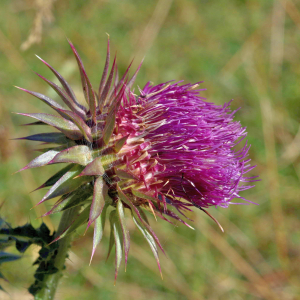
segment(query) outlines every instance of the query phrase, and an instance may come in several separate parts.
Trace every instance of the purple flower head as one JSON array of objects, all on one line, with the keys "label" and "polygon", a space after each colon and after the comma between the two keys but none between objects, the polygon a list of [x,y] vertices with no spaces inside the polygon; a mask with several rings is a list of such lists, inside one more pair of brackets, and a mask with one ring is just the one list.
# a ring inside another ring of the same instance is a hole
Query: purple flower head
[{"label": "purple flower head", "polygon": [[148,151],[152,158],[156,158],[159,164],[164,167],[156,175],[157,179],[164,182],[160,189],[156,191],[156,197],[160,194],[162,199],[167,198],[172,205],[180,207],[187,204],[181,204],[179,199],[183,199],[192,205],[203,208],[213,206],[229,207],[235,197],[245,200],[238,192],[253,187],[242,184],[253,181],[254,177],[247,178],[243,175],[255,167],[249,165],[250,159],[246,159],[250,146],[245,145],[241,150],[233,150],[235,146],[246,136],[246,131],[239,122],[233,121],[234,113],[229,109],[230,102],[221,106],[206,102],[199,95],[200,90],[196,90],[198,84],[193,84],[180,85],[176,83],[153,86],[147,83],[138,99],[143,109],[138,113],[150,129],[145,129],[144,138],[151,146]]},{"label": "purple flower head", "polygon": [[157,246],[163,251],[161,244],[149,224],[146,212],[150,212],[166,221],[178,221],[190,226],[171,209],[178,210],[182,215],[193,206],[199,208],[210,216],[218,223],[205,209],[210,206],[227,207],[235,197],[245,200],[239,193],[251,187],[245,184],[256,180],[254,177],[244,177],[246,173],[252,169],[247,158],[249,147],[245,145],[240,151],[233,148],[246,136],[246,132],[239,122],[233,121],[234,112],[229,109],[229,103],[219,106],[205,101],[199,95],[198,84],[165,83],[154,86],[147,83],[138,97],[131,89],[139,68],[129,80],[129,67],[119,80],[115,58],[109,72],[110,51],[108,42],[106,62],[97,92],[92,86],[80,57],[72,43],[70,44],[78,64],[84,97],[87,105],[80,104],[70,85],[55,69],[42,59],[41,60],[54,74],[60,82],[59,86],[38,74],[39,77],[52,87],[61,99],[65,106],[42,94],[21,88],[20,89],[34,96],[52,108],[56,114],[36,113],[22,113],[20,114],[38,120],[30,125],[47,125],[55,131],[28,136],[22,139],[42,142],[41,154],[21,170],[53,164],[68,164],[38,188],[49,188],[40,203],[59,197],[57,201],[44,216],[71,209],[79,214],[55,240],[74,232],[79,225],[87,224],[87,229],[94,223],[94,235],[92,257],[103,235],[106,219],[109,219],[111,230],[109,253],[115,243],[116,258],[115,277],[117,277],[123,254],[127,263],[130,244],[130,237],[126,225],[126,212],[130,213],[134,222],[149,244],[160,269]]}]

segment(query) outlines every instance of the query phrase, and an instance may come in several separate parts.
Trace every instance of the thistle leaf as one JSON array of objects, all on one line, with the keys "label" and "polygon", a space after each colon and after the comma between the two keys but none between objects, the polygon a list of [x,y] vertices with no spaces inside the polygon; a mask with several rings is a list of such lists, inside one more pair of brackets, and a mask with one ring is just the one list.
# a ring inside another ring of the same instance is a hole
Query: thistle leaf
[{"label": "thistle leaf", "polygon": [[71,99],[73,103],[71,104],[75,104],[81,111],[82,107],[78,102],[77,103],[76,97],[71,87],[70,86],[60,73],[55,70],[52,66],[38,56],[37,56],[53,73],[60,82],[62,85],[67,94]]},{"label": "thistle leaf", "polygon": [[98,177],[94,184],[94,191],[90,214],[89,217],[89,221],[87,227],[88,228],[95,220],[101,213],[103,209],[105,204],[105,200],[108,196],[108,187],[102,177],[101,175],[100,177]]},{"label": "thistle leaf", "polygon": [[123,250],[122,235],[122,230],[119,223],[117,218],[116,217],[114,224],[114,235],[116,248],[115,259],[115,283],[113,284],[116,284],[116,280],[117,278],[118,272],[122,259]]},{"label": "thistle leaf", "polygon": [[[122,255],[123,249],[122,244],[123,246],[122,239],[122,231],[117,214],[116,210],[113,210],[110,214],[109,221],[110,219],[111,231],[109,250],[108,257],[110,253],[113,245],[114,243],[115,245],[115,284],[117,278],[118,272],[122,259]],[[113,232],[113,237],[112,235]]]},{"label": "thistle leaf", "polygon": [[63,112],[64,108],[60,105],[57,103],[52,99],[42,94],[25,89],[21,88],[16,86],[16,88],[17,88],[30,94],[41,100],[48,105],[53,109],[59,113],[63,118],[69,119],[67,115]]},{"label": "thistle leaf", "polygon": [[76,165],[69,171],[62,176],[49,190],[38,204],[39,204],[45,201],[64,194],[69,193],[78,188],[84,183],[86,183],[92,180],[92,178],[88,177],[81,177],[74,179],[74,177],[78,175],[82,171],[82,167],[77,165]]},{"label": "thistle leaf", "polygon": [[81,59],[77,51],[72,43],[68,40],[69,43],[74,54],[76,58],[77,62],[80,72],[83,90],[85,98],[89,106],[93,121],[96,123],[96,98],[91,84],[89,78],[88,78]]},{"label": "thistle leaf", "polygon": [[69,142],[71,142],[71,140],[66,137],[63,133],[57,132],[53,132],[49,133],[44,133],[31,135],[26,137],[18,138],[15,140],[27,140],[43,142],[48,143],[65,144]]},{"label": "thistle leaf", "polygon": [[105,205],[100,215],[95,221],[94,233],[93,240],[93,247],[91,256],[90,263],[91,264],[92,259],[94,255],[96,248],[100,242],[103,236],[105,224],[106,214],[107,209],[108,205]]},{"label": "thistle leaf", "polygon": [[74,122],[77,126],[87,141],[88,140],[89,142],[93,142],[93,137],[92,139],[91,131],[90,127],[86,124],[82,118],[75,113],[70,111],[62,110],[59,109],[58,112],[61,112]]},{"label": "thistle leaf", "polygon": [[106,121],[105,126],[103,130],[103,140],[106,145],[108,144],[113,133],[115,127],[116,115],[118,109],[121,102],[120,101],[123,96],[125,89],[124,85],[116,98],[110,107],[109,112],[106,118]]},{"label": "thistle leaf", "polygon": [[108,252],[106,260],[107,261],[110,255],[112,248],[115,243],[114,237],[113,220],[113,215],[116,214],[116,210],[115,210],[111,211],[111,212],[109,216],[110,228],[110,239],[109,243]]},{"label": "thistle leaf", "polygon": [[52,163],[72,163],[81,165],[85,166],[89,164],[93,159],[92,152],[88,146],[82,145],[77,145],[64,150],[60,152],[55,156],[51,162]]},{"label": "thistle leaf", "polygon": [[71,222],[71,224],[67,226],[65,230],[55,239],[51,242],[51,244],[57,241],[65,236],[74,232],[75,230],[86,222],[88,221],[89,212],[90,208],[90,205],[89,205]]},{"label": "thistle leaf", "polygon": [[109,103],[109,115],[115,115],[118,110],[121,103],[121,101],[124,95],[124,93],[126,89],[126,84],[124,83],[121,88],[119,92],[116,96],[109,100],[111,100],[113,99],[112,103]]},{"label": "thistle leaf", "polygon": [[34,118],[47,124],[56,128],[62,132],[69,138],[73,140],[76,140],[82,138],[82,134],[77,126],[73,123],[72,122],[61,117],[43,113],[35,113],[29,114],[21,113],[17,113],[17,114]]},{"label": "thistle leaf", "polygon": [[108,144],[113,133],[113,132],[115,125],[116,118],[115,114],[112,114],[107,116],[105,126],[103,132],[103,140],[106,145]]},{"label": "thistle leaf", "polygon": [[141,192],[137,190],[132,189],[132,191],[133,195],[134,195],[140,198],[149,200],[154,202],[155,204],[158,200],[159,202],[159,200],[151,196]]},{"label": "thistle leaf", "polygon": [[33,126],[38,125],[49,125],[45,123],[40,121],[38,121],[36,122],[29,123],[20,125],[23,126],[30,126],[35,125]]},{"label": "thistle leaf", "polygon": [[34,191],[38,190],[42,188],[51,186],[55,184],[62,176],[72,168],[75,166],[73,164],[69,164],[64,168],[59,171],[47,180],[46,182],[36,189]]},{"label": "thistle leaf", "polygon": [[130,200],[124,193],[118,185],[117,186],[117,191],[119,196],[121,200],[127,204],[131,209],[135,217],[140,220],[150,233],[164,254],[166,254],[165,253],[157,237],[150,226],[147,223],[143,218],[136,207],[133,204]]},{"label": "thistle leaf", "polygon": [[105,106],[108,93],[110,89],[114,73],[115,70],[116,58],[115,56],[113,63],[112,68],[111,66],[111,71],[109,75],[108,79],[103,89],[103,91],[100,96],[99,94],[100,100],[100,101],[101,107],[100,108],[102,112],[104,106]]},{"label": "thistle leaf", "polygon": [[91,185],[85,185],[81,188],[77,189],[70,193],[63,195],[55,204],[50,211],[49,211],[42,216],[43,217],[59,212],[65,211],[66,210],[83,204],[89,201],[88,199],[93,195],[93,189]]},{"label": "thistle leaf", "polygon": [[116,142],[114,146],[114,150],[116,153],[120,152],[120,151],[125,144],[127,139],[128,139],[129,135],[129,134],[127,135],[116,141]]},{"label": "thistle leaf", "polygon": [[[115,86],[111,91],[108,96],[108,104],[111,103],[112,99],[118,94],[118,90],[119,90],[121,86],[123,86],[126,81],[127,81],[126,78],[131,66],[133,62],[133,59],[123,75],[121,79]],[[116,82],[117,74],[117,66],[116,68],[116,76],[115,80]]]},{"label": "thistle leaf", "polygon": [[34,159],[27,165],[23,168],[16,172],[19,172],[27,169],[32,168],[43,166],[49,164],[52,160],[59,152],[60,151],[50,150],[45,153],[42,154]]},{"label": "thistle leaf", "polygon": [[105,171],[102,165],[101,160],[101,156],[97,157],[90,163],[86,166],[82,172],[77,176],[94,176],[98,175],[102,176],[105,172]]},{"label": "thistle leaf", "polygon": [[107,51],[107,52],[105,64],[101,79],[98,92],[99,101],[98,104],[99,108],[101,106],[100,103],[100,97],[104,88],[104,87],[106,80],[109,66],[110,54],[110,43],[109,38],[108,36]]},{"label": "thistle leaf", "polygon": [[133,179],[138,180],[138,178],[132,174],[122,169],[119,169],[115,167],[115,169],[114,167],[115,173],[119,178],[124,179]]},{"label": "thistle leaf", "polygon": [[142,207],[137,207],[138,210],[143,220],[149,225],[150,225],[147,217],[145,213],[141,208]]},{"label": "thistle leaf", "polygon": [[73,99],[61,88],[51,81],[47,79],[41,75],[37,73],[35,74],[37,75],[49,85],[57,94],[68,107],[74,112],[83,118],[87,117],[86,116],[86,111],[85,107],[79,104],[78,103],[75,98]]},{"label": "thistle leaf", "polygon": [[141,67],[143,62],[143,60],[142,60],[138,67],[136,71],[130,80],[127,85],[127,86],[129,90],[132,86],[134,82]]},{"label": "thistle leaf", "polygon": [[160,264],[159,259],[158,252],[155,241],[154,240],[152,236],[142,224],[132,215],[133,220],[136,225],[143,235],[147,241],[153,253],[157,263],[161,276],[162,278],[162,273]]},{"label": "thistle leaf", "polygon": [[127,262],[130,245],[130,237],[129,232],[127,229],[126,223],[125,220],[124,207],[122,203],[123,202],[119,200],[117,204],[117,211],[120,224],[123,234],[124,253],[125,255],[125,270],[126,268]]}]

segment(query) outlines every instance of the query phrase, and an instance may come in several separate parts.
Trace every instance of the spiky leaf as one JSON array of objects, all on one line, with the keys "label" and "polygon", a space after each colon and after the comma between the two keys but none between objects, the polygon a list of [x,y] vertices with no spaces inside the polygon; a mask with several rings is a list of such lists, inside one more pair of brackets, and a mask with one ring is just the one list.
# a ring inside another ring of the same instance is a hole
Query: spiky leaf
[{"label": "spiky leaf", "polygon": [[155,240],[158,245],[164,254],[164,251],[157,237],[150,226],[148,224],[143,218],[136,207],[134,206],[130,200],[124,193],[118,185],[117,186],[117,191],[120,198],[120,199],[130,207],[133,214],[136,218],[137,219],[141,221],[142,223],[147,229]]},{"label": "spiky leaf", "polygon": [[49,133],[44,133],[31,135],[26,137],[18,138],[16,139],[21,139],[35,141],[43,142],[48,143],[65,144],[69,142],[72,142],[72,140],[68,139],[65,135],[65,134],[58,132],[53,132]]},{"label": "spiky leaf", "polygon": [[159,259],[158,252],[155,241],[154,240],[152,236],[148,231],[146,227],[138,220],[133,216],[133,220],[136,225],[143,235],[147,241],[153,253],[157,263],[161,275],[162,277],[162,273],[160,264]]},{"label": "spiky leaf", "polygon": [[61,117],[43,113],[35,113],[29,114],[21,113],[17,113],[17,114],[34,118],[47,124],[56,128],[62,132],[69,138],[73,140],[76,140],[82,138],[82,134],[77,126],[73,123]]},{"label": "spiky leaf", "polygon": [[66,228],[53,242],[55,242],[67,235],[72,233],[82,225],[88,221],[89,215],[90,205],[89,205],[81,212],[78,215]]},{"label": "spiky leaf", "polygon": [[83,106],[79,105],[75,98],[73,99],[62,89],[54,83],[41,75],[37,73],[36,73],[39,77],[45,81],[49,86],[53,88],[53,89],[68,107],[74,112],[80,116],[80,117],[85,118],[86,116],[85,110],[86,110]]},{"label": "spiky leaf", "polygon": [[108,187],[105,182],[102,176],[101,176],[96,179],[96,180],[94,184],[94,194],[89,217],[88,227],[90,226],[101,213],[104,207],[106,198],[108,197]]},{"label": "spiky leaf", "polygon": [[95,221],[94,233],[93,240],[93,247],[90,262],[91,263],[93,257],[97,246],[100,242],[102,238],[104,230],[106,217],[106,213],[108,205],[105,205],[100,215]]},{"label": "spiky leaf", "polygon": [[83,184],[91,181],[93,179],[88,177],[84,177],[74,178],[75,177],[81,172],[82,168],[83,167],[75,165],[70,171],[69,171],[64,174],[49,190],[43,198],[39,203],[39,204],[45,201],[53,198],[59,196],[72,192]]},{"label": "spiky leaf", "polygon": [[55,184],[62,176],[72,168],[75,166],[73,164],[69,164],[64,168],[59,171],[48,179],[46,182],[36,189],[37,190],[42,188],[51,186]]},{"label": "spiky leaf", "polygon": [[23,168],[18,171],[19,172],[27,169],[32,168],[38,167],[46,165],[51,162],[54,157],[59,153],[59,151],[51,150],[50,150],[45,153],[42,154],[34,159],[27,165]]},{"label": "spiky leaf", "polygon": [[93,159],[93,154],[91,150],[88,146],[82,145],[76,145],[78,146],[71,147],[67,149],[62,151],[55,156],[51,162],[54,163],[71,163],[78,164],[84,166],[88,165]]},{"label": "spiky leaf", "polygon": [[79,176],[84,176],[103,175],[105,171],[102,165],[101,158],[102,157],[97,157],[90,163],[86,166]]},{"label": "spiky leaf", "polygon": [[125,218],[124,209],[124,205],[123,207],[122,201],[118,201],[117,206],[117,211],[120,224],[123,234],[123,239],[125,258],[125,269],[126,267],[128,256],[130,245],[130,237],[129,232],[127,229]]}]

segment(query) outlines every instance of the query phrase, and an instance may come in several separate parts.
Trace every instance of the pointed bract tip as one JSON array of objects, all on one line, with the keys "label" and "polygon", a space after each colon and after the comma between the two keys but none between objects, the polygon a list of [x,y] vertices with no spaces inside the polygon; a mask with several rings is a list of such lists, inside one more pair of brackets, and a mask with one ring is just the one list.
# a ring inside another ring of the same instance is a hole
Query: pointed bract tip
[{"label": "pointed bract tip", "polygon": [[32,193],[36,191],[45,187],[45,184],[42,184],[41,186],[31,191],[30,193]]},{"label": "pointed bract tip", "polygon": [[46,246],[48,246],[54,243],[55,242],[57,242],[60,238],[61,240],[61,235],[57,237]]},{"label": "pointed bract tip", "polygon": [[41,57],[36,54],[35,55],[36,57],[43,62],[45,62]]},{"label": "pointed bract tip", "polygon": [[185,222],[184,224],[188,227],[193,230],[194,230],[196,229]]},{"label": "pointed bract tip", "polygon": [[24,167],[17,171],[11,174],[13,175],[20,172],[25,170],[28,169],[26,165],[25,167]]},{"label": "pointed bract tip", "polygon": [[93,221],[88,220],[90,221],[88,222],[87,227],[83,235],[86,236],[84,235],[88,232],[87,231],[93,222]]},{"label": "pointed bract tip", "polygon": [[13,85],[14,87],[21,90],[26,91],[24,88],[19,87],[15,85]]},{"label": "pointed bract tip", "polygon": [[67,38],[67,40],[69,44],[73,51],[74,49],[76,52],[74,45],[73,44],[69,38]]},{"label": "pointed bract tip", "polygon": [[35,204],[32,208],[29,209],[31,210],[37,207],[39,203]]},{"label": "pointed bract tip", "polygon": [[92,262],[92,261],[96,248],[93,248],[90,260],[89,265],[90,267]]},{"label": "pointed bract tip", "polygon": [[224,233],[224,229],[223,228],[217,219],[212,216],[209,212],[202,208],[199,209],[201,210],[207,214],[218,226],[223,233]]}]

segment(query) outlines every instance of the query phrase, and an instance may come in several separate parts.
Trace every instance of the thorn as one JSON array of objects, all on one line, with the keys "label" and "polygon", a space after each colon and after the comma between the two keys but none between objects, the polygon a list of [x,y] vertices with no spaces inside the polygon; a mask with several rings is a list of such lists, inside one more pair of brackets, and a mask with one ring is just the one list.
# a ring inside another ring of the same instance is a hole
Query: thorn
[{"label": "thorn", "polygon": [[44,184],[39,187],[31,191],[30,193],[32,193],[36,191],[45,187],[45,184]]},{"label": "thorn", "polygon": [[153,214],[156,221],[157,221],[156,215],[154,210],[153,209],[152,204],[151,206],[149,201],[148,204]]},{"label": "thorn", "polygon": [[194,84],[194,85],[187,89],[189,91],[194,89],[198,87],[200,85],[198,84]]},{"label": "thorn", "polygon": [[41,202],[40,202],[36,204],[31,208],[29,209],[31,210],[37,207]]},{"label": "thorn", "polygon": [[85,235],[87,232],[87,231],[93,222],[91,222],[89,221],[86,229],[83,235],[84,237]]},{"label": "thorn", "polygon": [[214,220],[217,225],[218,225],[222,232],[224,232],[224,230],[220,223],[218,222],[216,218],[215,218],[209,213],[204,209],[200,207],[200,211],[201,210],[207,214],[212,220]]},{"label": "thorn", "polygon": [[91,263],[96,249],[97,248],[93,248],[90,260],[89,265],[90,267],[91,265]]},{"label": "thorn", "polygon": [[36,54],[35,55],[39,60],[43,61],[43,59],[39,56]]},{"label": "thorn", "polygon": [[190,225],[186,223],[184,223],[186,226],[193,230],[195,230],[195,228]]}]

